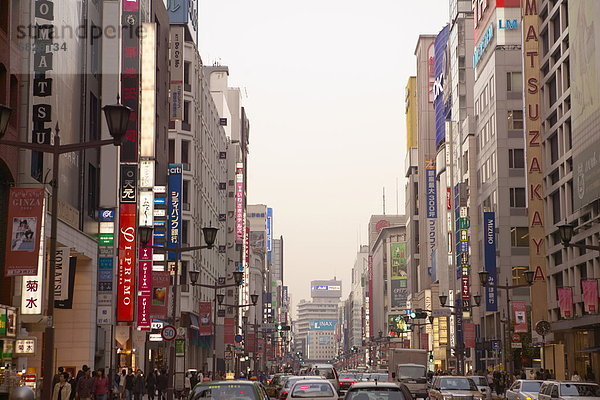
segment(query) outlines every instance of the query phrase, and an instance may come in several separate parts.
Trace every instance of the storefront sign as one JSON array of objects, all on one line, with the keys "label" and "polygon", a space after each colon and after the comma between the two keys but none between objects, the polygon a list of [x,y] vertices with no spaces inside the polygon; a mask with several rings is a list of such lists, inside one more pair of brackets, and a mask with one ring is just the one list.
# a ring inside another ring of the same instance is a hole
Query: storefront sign
[{"label": "storefront sign", "polygon": [[139,254],[137,298],[137,318],[136,322],[138,330],[147,331],[151,330],[151,314],[152,292],[153,285],[152,276],[153,275],[152,266],[153,252],[151,248],[139,246]]},{"label": "storefront sign", "polygon": [[493,37],[494,33],[493,27],[494,26],[490,25],[487,30],[483,33],[480,41],[475,48],[473,58],[473,68],[476,68],[481,59],[488,47]]},{"label": "storefront sign", "polygon": [[120,148],[120,162],[137,162],[138,158],[139,103],[140,91],[140,34],[141,30],[139,6],[139,0],[125,0],[123,3],[122,22],[122,36],[121,58],[122,62],[121,85],[121,100],[123,105],[130,107],[133,111],[131,114],[128,127]]},{"label": "storefront sign", "polygon": [[118,277],[117,304],[117,321],[132,322],[134,315],[135,284],[136,246],[136,203],[132,204],[120,204],[119,234],[119,254]]},{"label": "storefront sign", "polygon": [[496,268],[496,247],[495,216],[495,212],[484,212],[483,218],[484,230],[484,263],[485,271],[489,272],[488,284],[485,288],[486,311],[490,312],[494,312],[498,310],[497,303],[497,295],[496,288],[491,286],[496,284],[497,271]]},{"label": "storefront sign", "polygon": [[236,208],[236,212],[235,216],[236,220],[236,243],[242,243],[244,236],[244,191],[243,168],[243,163],[238,163],[236,167],[236,192],[235,196]]},{"label": "storefront sign", "polygon": [[43,235],[42,224],[42,217],[45,199],[45,189],[18,188],[12,187],[9,193],[8,216],[7,221],[7,237],[5,265],[5,277],[34,275],[38,273],[40,246],[40,241]]},{"label": "storefront sign", "polygon": [[56,270],[54,282],[55,300],[64,300],[68,299],[69,271],[69,267],[70,247],[58,247],[56,253]]},{"label": "storefront sign", "polygon": [[[167,248],[177,248],[181,246],[182,222],[181,223],[182,203],[182,174],[183,168],[182,164],[169,164],[168,175],[168,217],[167,240]],[[168,261],[174,261],[178,258],[176,252],[168,252]]]},{"label": "storefront sign", "polygon": [[133,203],[133,204],[137,203],[137,194],[136,190],[138,173],[137,175],[137,165],[129,164],[120,164],[120,203]]},{"label": "storefront sign", "polygon": [[[77,262],[77,257],[70,257],[70,249],[68,248],[58,248],[63,250],[63,259],[61,263],[61,275],[60,280],[62,281],[60,285],[60,299],[57,295],[59,283],[58,280],[58,276],[55,280],[55,300],[54,304],[55,308],[64,309],[72,309]],[[111,269],[110,280],[112,284],[112,271]],[[57,263],[59,259],[58,256],[58,249],[57,252]],[[58,273],[58,266],[57,264],[57,275]],[[65,253],[65,249],[69,251]]]},{"label": "storefront sign", "polygon": [[165,319],[167,316],[168,294],[170,283],[170,276],[168,271],[152,271],[152,292],[150,313],[152,318],[161,319]]},{"label": "storefront sign", "polygon": [[170,117],[171,121],[179,120],[183,120],[183,103],[184,67],[184,26],[171,25],[170,30],[171,57],[170,58],[171,69],[170,92]]},{"label": "storefront sign", "polygon": [[14,351],[15,355],[21,356],[34,355],[36,352],[36,341],[37,341],[35,337],[31,337],[27,338],[20,338],[15,341],[15,346]]}]

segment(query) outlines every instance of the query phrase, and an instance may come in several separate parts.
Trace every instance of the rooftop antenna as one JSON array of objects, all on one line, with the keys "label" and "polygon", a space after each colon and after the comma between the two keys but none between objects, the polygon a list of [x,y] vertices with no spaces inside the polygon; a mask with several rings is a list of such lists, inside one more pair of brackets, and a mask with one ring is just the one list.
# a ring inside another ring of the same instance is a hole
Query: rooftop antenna
[{"label": "rooftop antenna", "polygon": [[385,187],[383,187],[383,215],[386,215],[385,208]]}]

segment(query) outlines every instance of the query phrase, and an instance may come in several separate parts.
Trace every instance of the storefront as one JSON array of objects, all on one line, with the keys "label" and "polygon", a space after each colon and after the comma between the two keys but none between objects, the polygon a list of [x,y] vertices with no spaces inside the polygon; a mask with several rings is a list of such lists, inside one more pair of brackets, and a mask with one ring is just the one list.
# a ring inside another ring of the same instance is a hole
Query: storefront
[{"label": "storefront", "polygon": [[[594,382],[600,382],[600,377],[598,371],[600,371],[600,324],[597,314],[590,314],[583,317],[572,320],[562,320],[552,324],[552,328],[555,333],[555,343],[564,345],[564,362],[562,359],[564,366],[564,378],[557,373],[557,379],[569,379],[575,370],[584,379],[586,379],[590,371],[594,371]],[[552,368],[552,366],[546,363],[546,368]],[[546,359],[551,359],[546,353]]]}]

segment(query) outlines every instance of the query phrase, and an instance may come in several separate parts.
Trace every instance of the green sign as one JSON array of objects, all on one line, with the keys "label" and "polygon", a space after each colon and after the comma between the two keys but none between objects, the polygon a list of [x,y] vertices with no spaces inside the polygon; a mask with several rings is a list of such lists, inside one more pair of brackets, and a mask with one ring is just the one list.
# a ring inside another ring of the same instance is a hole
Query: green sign
[{"label": "green sign", "polygon": [[0,349],[2,349],[1,358],[4,360],[11,360],[13,355],[13,350],[14,342],[11,340],[2,340],[4,341],[0,341]]},{"label": "green sign", "polygon": [[99,245],[106,246],[110,246],[114,245],[114,234],[108,233],[100,233],[98,239]]},{"label": "green sign", "polygon": [[185,340],[183,339],[176,339],[175,342],[175,350],[176,356],[184,356],[185,354]]},{"label": "green sign", "polygon": [[398,243],[390,243],[391,263],[391,277],[393,280],[402,279],[407,279],[407,263],[406,246],[406,242],[402,242]]},{"label": "green sign", "polygon": [[5,308],[0,308],[0,336],[6,336],[7,332],[7,309]]}]

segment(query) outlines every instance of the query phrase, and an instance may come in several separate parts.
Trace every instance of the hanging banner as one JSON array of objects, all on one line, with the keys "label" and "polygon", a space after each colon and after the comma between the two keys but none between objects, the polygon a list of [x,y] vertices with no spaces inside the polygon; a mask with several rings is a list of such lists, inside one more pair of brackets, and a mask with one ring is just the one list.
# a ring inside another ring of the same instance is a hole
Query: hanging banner
[{"label": "hanging banner", "polygon": [[37,254],[37,273],[34,275],[22,277],[21,296],[21,314],[36,315],[42,315],[43,303],[45,272],[45,250],[44,245],[45,233],[45,199],[42,195],[42,206],[41,216],[39,220],[39,244]]},{"label": "hanging banner", "polygon": [[[167,238],[167,248],[176,248],[181,247],[181,242],[182,224],[181,220],[182,206],[182,174],[183,168],[182,164],[169,164],[168,175],[168,215]],[[168,260],[173,261],[177,260],[177,253],[173,252],[168,252]]]},{"label": "hanging banner", "polygon": [[558,288],[558,299],[561,316],[563,318],[568,319],[573,317],[572,311],[573,303],[573,299],[572,292],[571,288]]},{"label": "hanging banner", "polygon": [[235,318],[225,318],[224,321],[224,344],[229,344],[234,345],[235,341]]},{"label": "hanging banner", "polygon": [[236,168],[236,177],[235,208],[236,232],[236,243],[241,244],[244,238],[244,196],[243,163],[237,163]]},{"label": "hanging banner", "polygon": [[[77,261],[77,257],[68,257],[63,263],[63,277],[64,277],[61,291],[66,293],[66,297],[63,299],[59,299],[55,298],[54,308],[63,309],[72,309],[73,303],[74,291],[74,287],[76,272]],[[55,292],[57,288],[56,280],[55,283]],[[66,249],[71,249],[67,248],[63,248]],[[112,280],[112,274],[111,277]]]},{"label": "hanging banner", "polygon": [[514,333],[527,333],[528,331],[527,315],[526,308],[526,302],[518,302],[514,301],[516,302],[512,302],[512,309],[514,321]]},{"label": "hanging banner", "polygon": [[[139,246],[139,256],[137,298],[137,315],[136,324],[138,329],[144,331],[149,331],[151,328],[151,319],[150,314],[151,310],[152,284],[153,284],[152,277],[152,264],[153,252],[151,248]],[[152,245],[152,239],[149,244]]]},{"label": "hanging banner", "polygon": [[70,247],[58,247],[56,251],[56,270],[54,282],[55,298],[56,301],[63,301],[68,299],[69,271],[69,267]]},{"label": "hanging banner", "polygon": [[471,322],[464,322],[463,325],[463,330],[465,347],[468,348],[475,348],[476,346],[475,324]]},{"label": "hanging banner", "polygon": [[134,318],[134,303],[136,252],[136,211],[137,205],[129,203],[120,205],[119,216],[119,254],[118,277],[117,302],[117,321],[132,322]]},{"label": "hanging banner", "polygon": [[199,336],[210,336],[213,334],[212,321],[212,302],[200,302],[199,313]]},{"label": "hanging banner", "polygon": [[598,312],[598,280],[582,280],[582,287],[584,306],[584,311],[591,314],[594,314]]},{"label": "hanging banner", "polygon": [[163,319],[167,318],[168,294],[170,283],[170,276],[168,271],[152,271],[152,294],[150,310],[150,314],[151,318],[159,319]]},{"label": "hanging banner", "polygon": [[483,231],[484,235],[484,263],[485,271],[489,273],[488,285],[485,289],[486,311],[490,312],[494,311],[498,311],[497,302],[497,289],[489,285],[496,285],[497,272],[496,263],[496,244],[495,221],[495,212],[484,212],[483,219],[484,227]]},{"label": "hanging banner", "polygon": [[43,208],[45,193],[44,189],[19,188],[11,187],[9,192],[8,217],[6,222],[7,236],[5,263],[5,277],[37,275],[38,270]]}]

